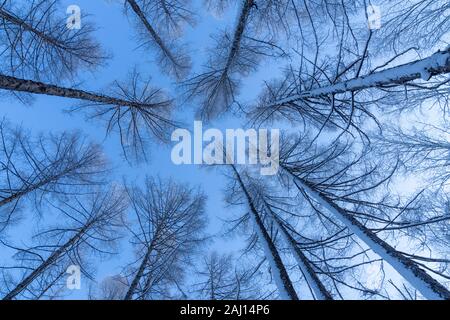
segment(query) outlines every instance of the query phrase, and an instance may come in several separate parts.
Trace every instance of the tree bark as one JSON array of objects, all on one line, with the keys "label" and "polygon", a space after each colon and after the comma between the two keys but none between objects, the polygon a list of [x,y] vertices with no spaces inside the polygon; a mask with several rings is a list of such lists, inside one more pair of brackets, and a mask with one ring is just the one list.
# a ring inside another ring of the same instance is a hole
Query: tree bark
[{"label": "tree bark", "polygon": [[228,56],[226,64],[224,70],[223,74],[227,74],[227,73],[231,66],[240,49],[241,43],[243,36],[251,10],[254,4],[254,0],[244,0],[244,4],[237,24],[236,29],[234,33],[233,40]]},{"label": "tree bark", "polygon": [[54,252],[37,268],[29,275],[24,279],[11,291],[2,299],[5,300],[11,300],[13,299],[24,290],[40,275],[49,267],[54,263],[63,255],[65,251],[73,245],[76,244],[86,231],[89,228],[90,224],[87,224],[74,236],[62,246]]},{"label": "tree bark", "polygon": [[311,98],[316,98],[348,92],[353,92],[365,89],[380,87],[388,85],[403,85],[410,81],[416,80],[421,78],[427,81],[432,77],[441,74],[450,73],[450,47],[444,51],[440,51],[426,58],[402,65],[345,81],[314,89],[276,101],[268,106],[270,108],[288,104]]},{"label": "tree bark", "polygon": [[31,80],[27,80],[0,74],[0,89],[37,94],[62,97],[68,98],[88,101],[96,103],[120,106],[139,108],[152,108],[156,106],[153,104],[145,104],[116,98],[100,94],[93,93],[81,90],[57,86]]},{"label": "tree bark", "polygon": [[124,298],[124,300],[131,300],[142,277],[149,259],[152,249],[148,248],[146,253],[134,278]]}]

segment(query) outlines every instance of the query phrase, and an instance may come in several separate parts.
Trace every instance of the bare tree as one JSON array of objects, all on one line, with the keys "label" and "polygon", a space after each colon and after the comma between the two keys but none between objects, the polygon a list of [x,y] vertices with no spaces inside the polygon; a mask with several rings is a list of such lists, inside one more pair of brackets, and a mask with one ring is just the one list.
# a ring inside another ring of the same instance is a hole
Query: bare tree
[{"label": "bare tree", "polygon": [[144,147],[148,139],[146,132],[164,141],[167,135],[167,129],[175,124],[169,118],[173,103],[160,89],[151,87],[150,82],[142,80],[138,72],[134,70],[131,74],[128,83],[123,84],[117,81],[112,84],[109,95],[53,85],[34,81],[17,78],[0,74],[0,89],[16,92],[22,92],[69,98],[84,101],[81,105],[73,110],[85,109],[91,112],[89,118],[102,118],[106,120],[108,133],[116,129],[120,136],[120,142],[125,154],[138,157],[145,156]]},{"label": "bare tree", "polygon": [[425,173],[433,185],[440,187],[447,185],[450,178],[449,165],[448,159],[450,158],[450,144],[448,141],[448,133],[444,128],[434,127],[426,125],[421,129],[414,129],[410,132],[397,128],[391,127],[384,131],[384,135],[377,135],[372,139],[376,144],[379,153],[386,157],[399,157],[406,168],[407,172],[414,173]]},{"label": "bare tree", "polygon": [[[396,203],[385,194],[378,191],[389,181],[395,171],[395,167],[390,173],[382,175],[377,174],[379,167],[375,166],[368,166],[367,162],[359,168],[358,164],[369,160],[360,155],[352,156],[352,149],[348,145],[336,144],[320,149],[311,147],[309,156],[307,147],[310,142],[306,141],[294,143],[294,147],[283,153],[280,165],[282,172],[309,201],[333,214],[338,221],[345,226],[372,250],[387,262],[413,286],[427,298],[432,299],[448,299],[450,293],[448,289],[424,271],[419,265],[386,242],[378,235],[383,231],[389,231],[389,227],[397,224],[396,219],[414,210],[412,203],[417,196],[403,205]],[[413,221],[403,221],[403,229],[414,226]],[[368,226],[368,222],[385,225],[380,227]],[[422,223],[427,224],[438,223],[439,221],[433,219]]]},{"label": "bare tree", "polygon": [[198,273],[200,280],[194,286],[199,288],[201,297],[210,300],[238,300],[255,299],[259,297],[262,289],[257,286],[256,277],[255,272],[236,267],[234,265],[233,260],[231,255],[219,255],[216,251],[204,257],[202,265]]},{"label": "bare tree", "polygon": [[[158,63],[163,71],[174,77],[178,80],[184,78],[190,69],[190,59],[183,47],[177,44],[174,40],[169,38],[171,32],[175,30],[179,31],[182,22],[193,22],[192,13],[185,6],[183,2],[171,0],[165,1],[130,0],[126,0],[126,4],[128,4],[136,16],[139,21],[138,26],[139,35],[142,40],[142,45],[149,46],[158,50]],[[170,32],[165,40],[158,31],[158,27],[165,30]],[[155,19],[151,22],[148,17]]]},{"label": "bare tree", "polygon": [[19,281],[2,285],[6,294],[2,299],[9,300],[20,298],[39,298],[43,291],[47,291],[54,286],[60,285],[61,276],[70,265],[77,265],[86,277],[90,278],[86,257],[94,254],[109,255],[120,235],[117,230],[122,226],[123,215],[127,207],[126,199],[123,192],[114,187],[109,190],[89,195],[86,202],[76,196],[73,201],[63,201],[60,205],[55,206],[63,221],[54,226],[46,227],[33,237],[34,245],[23,249],[14,247],[5,243],[4,244],[17,250],[16,257],[22,264],[12,267],[2,267],[3,270],[12,269],[23,271]]},{"label": "bare tree", "polygon": [[15,220],[16,214],[26,199],[31,200],[35,212],[40,209],[43,200],[51,197],[64,198],[72,195],[87,193],[86,188],[104,183],[104,174],[107,170],[106,163],[100,147],[95,144],[86,142],[79,134],[68,134],[41,136],[33,139],[20,128],[15,130],[10,128],[6,121],[0,122],[1,155],[0,168],[1,178],[0,201],[0,225],[2,230]]},{"label": "bare tree", "polygon": [[152,1],[144,0],[142,3],[146,13],[150,16],[150,20],[155,22],[155,25],[166,35],[171,38],[177,38],[182,35],[186,26],[194,26],[196,22],[196,15],[193,10],[191,0],[162,0]]},{"label": "bare tree", "polygon": [[[377,31],[368,28],[361,30],[361,26],[367,27],[362,23],[358,24],[350,19],[350,13],[355,10],[349,2],[336,3],[332,1],[321,1],[317,4],[311,4],[305,1],[294,2],[300,38],[299,45],[294,50],[298,61],[296,65],[288,67],[282,79],[268,82],[259,102],[251,111],[253,122],[260,123],[266,121],[284,119],[294,122],[303,122],[312,123],[322,130],[329,128],[338,128],[345,132],[355,129],[360,133],[367,117],[372,118],[378,126],[378,120],[373,113],[373,107],[389,107],[389,111],[396,109],[411,109],[431,98],[440,99],[445,103],[445,93],[448,89],[448,82],[445,76],[449,71],[449,48],[430,54],[430,49],[420,51],[413,47],[402,47],[392,52],[380,52]],[[365,11],[368,1],[357,1],[355,7]],[[323,15],[312,15],[320,9]],[[405,59],[413,62],[404,63]],[[324,28],[318,28],[319,23]]]},{"label": "bare tree", "polygon": [[287,243],[288,243],[296,258],[298,264],[309,285],[314,293],[315,297],[319,300],[331,300],[333,299],[331,294],[326,288],[322,282],[319,278],[316,271],[314,267],[298,245],[296,241],[292,236],[287,230],[280,219],[271,211],[277,227]]},{"label": "bare tree", "polygon": [[[257,69],[261,57],[268,56],[280,56],[284,55],[284,51],[275,45],[275,41],[271,38],[257,37],[254,34],[260,35],[262,32],[256,28],[251,31],[252,23],[252,18],[257,6],[255,1],[251,0],[244,0],[240,9],[239,16],[233,34],[226,32],[222,35],[219,35],[216,40],[217,46],[213,51],[208,60],[207,69],[204,73],[197,74],[183,84],[186,89],[186,94],[188,98],[201,98],[201,105],[198,112],[200,117],[207,120],[214,118],[229,110],[236,103],[240,85],[239,78]],[[277,2],[270,2],[270,5],[275,6]]]},{"label": "bare tree", "polygon": [[256,203],[244,182],[240,174],[237,170],[234,165],[231,165],[232,171],[237,183],[245,196],[255,228],[259,240],[262,244],[266,258],[269,262],[271,270],[273,273],[275,282],[277,286],[280,298],[284,300],[298,300],[297,294],[284,264],[282,260],[279,252],[264,223],[263,217],[259,211]]},{"label": "bare tree", "polygon": [[[276,230],[276,233],[280,235],[288,249],[294,257],[300,270],[313,294],[314,298],[320,300],[333,300],[332,295],[318,276],[319,270],[308,258],[298,242],[291,233],[292,227],[276,212],[288,213],[292,216],[297,216],[295,208],[299,206],[293,203],[289,204],[289,195],[284,195],[284,197],[277,197],[277,193],[273,186],[268,182],[250,176],[250,174],[246,174],[246,187],[251,194],[253,203],[258,209],[261,215],[262,220],[271,228]],[[316,228],[316,232],[319,233],[320,228]]]},{"label": "bare tree", "polygon": [[383,1],[379,4],[382,11],[382,20],[383,22],[381,32],[382,41],[385,46],[392,46],[394,50],[402,46],[409,45],[420,46],[424,48],[431,48],[441,43],[445,43],[445,36],[450,27],[448,11],[450,7],[449,2],[440,0],[436,1],[430,0],[413,0],[401,1],[396,0],[392,1]]},{"label": "bare tree", "polygon": [[20,77],[29,77],[39,80],[54,81],[75,76],[80,69],[95,69],[106,57],[97,41],[95,41],[92,35],[95,30],[91,24],[87,21],[87,17],[82,16],[82,29],[67,28],[66,17],[59,16],[57,12],[62,8],[59,0],[45,0],[19,1],[4,0],[0,5],[0,36],[1,42],[0,61],[7,70],[9,74]]},{"label": "bare tree", "polygon": [[89,300],[122,300],[125,295],[127,290],[126,281],[119,274],[114,276],[108,277],[104,279],[96,286],[91,286],[89,292]]},{"label": "bare tree", "polygon": [[[332,96],[334,99],[336,95],[349,92],[353,94],[359,91],[370,88],[380,88],[398,85],[406,85],[408,82],[419,79],[428,80],[434,76],[450,72],[450,50],[440,51],[429,57],[409,63],[348,80],[343,82],[333,83],[322,86],[305,91],[302,91],[297,94],[288,93],[286,98],[280,98],[292,89],[285,86],[279,86],[280,92],[270,90],[264,98],[262,108],[266,108],[267,113],[280,112],[283,108],[294,110],[301,107],[302,103],[306,105],[315,99],[324,99],[326,104]],[[320,101],[312,103],[320,103]]]},{"label": "bare tree", "polygon": [[125,276],[128,281],[128,290],[123,299],[127,300],[136,299],[151,299],[157,297],[164,298],[169,293],[164,289],[169,285],[181,281],[185,271],[183,267],[189,262],[189,258],[202,242],[202,232],[205,224],[204,209],[205,197],[201,192],[177,184],[171,181],[164,181],[160,179],[147,178],[145,182],[145,188],[141,189],[135,186],[128,188],[128,192],[135,217],[133,224],[129,229],[133,236],[132,244],[135,249],[136,260],[125,268]]}]

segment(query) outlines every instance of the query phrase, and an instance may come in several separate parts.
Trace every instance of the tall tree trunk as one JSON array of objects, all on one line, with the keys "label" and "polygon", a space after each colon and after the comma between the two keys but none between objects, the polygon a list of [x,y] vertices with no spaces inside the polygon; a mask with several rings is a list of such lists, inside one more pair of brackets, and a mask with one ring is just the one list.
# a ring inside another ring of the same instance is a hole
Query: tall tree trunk
[{"label": "tall tree trunk", "polygon": [[141,108],[151,108],[155,106],[154,104],[145,104],[116,98],[108,96],[75,89],[57,86],[31,80],[27,80],[0,74],[0,88],[5,90],[47,95],[83,100],[98,103],[111,105]]},{"label": "tall tree trunk", "polygon": [[282,222],[276,215],[271,212],[277,228],[279,229],[285,240],[289,245],[292,251],[301,270],[304,275],[307,282],[312,289],[317,300],[333,300],[331,293],[327,290],[317,275],[313,266],[309,260],[298,246],[295,240],[291,235],[286,229]]},{"label": "tall tree trunk", "polygon": [[124,298],[124,300],[131,300],[136,291],[138,285],[144,273],[145,269],[146,266],[150,257],[150,255],[153,250],[149,247],[141,263],[137,273],[136,274]]},{"label": "tall tree trunk", "polygon": [[314,89],[276,101],[268,106],[270,108],[292,103],[306,99],[322,97],[347,92],[353,92],[365,89],[379,87],[389,85],[403,85],[410,81],[416,80],[421,78],[427,81],[433,76],[450,72],[450,47],[444,51],[440,51],[426,58],[402,65],[345,81]]},{"label": "tall tree trunk", "polygon": [[30,285],[37,277],[45,272],[47,268],[51,266],[54,263],[63,255],[66,250],[78,242],[83,235],[90,226],[90,224],[87,224],[74,236],[68,241],[54,252],[37,268],[17,285],[14,289],[9,292],[2,300],[11,300],[13,299]]},{"label": "tall tree trunk", "polygon": [[254,5],[254,0],[244,0],[244,2],[240,15],[234,34],[232,44],[228,55],[226,64],[224,68],[223,75],[227,74],[230,68],[239,52],[244,32],[247,24],[251,9]]},{"label": "tall tree trunk", "polygon": [[387,262],[402,276],[426,298],[434,300],[450,300],[450,291],[419,267],[414,261],[406,257],[380,238],[350,214],[346,211],[338,206],[324,194],[314,188],[313,184],[305,180],[294,176],[295,181],[298,187],[304,190],[319,203],[328,210],[355,235],[360,239],[373,251]]},{"label": "tall tree trunk", "polygon": [[233,165],[231,165],[240,186],[245,195],[249,205],[258,234],[259,238],[262,242],[266,256],[270,263],[276,282],[280,296],[283,300],[298,300],[298,297],[276,247],[269,235],[259,214],[253,202],[252,198],[244,184],[239,173]]},{"label": "tall tree trunk", "polygon": [[150,23],[146,17],[144,13],[138,4],[135,0],[127,0],[127,1],[130,5],[132,9],[138,17],[145,27],[150,34],[153,39],[164,54],[171,62],[171,63],[175,65],[179,65],[178,61],[177,60],[169,49],[165,43],[157,33]]}]

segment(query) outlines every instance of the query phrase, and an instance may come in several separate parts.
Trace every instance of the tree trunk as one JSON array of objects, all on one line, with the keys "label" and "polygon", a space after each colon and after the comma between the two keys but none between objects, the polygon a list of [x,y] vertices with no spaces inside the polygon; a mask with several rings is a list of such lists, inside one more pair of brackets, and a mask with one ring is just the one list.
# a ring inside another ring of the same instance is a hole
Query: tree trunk
[{"label": "tree trunk", "polygon": [[65,251],[73,245],[76,244],[86,231],[89,228],[90,224],[83,227],[80,231],[56,251],[51,254],[49,258],[46,260],[37,268],[29,275],[24,279],[11,291],[2,299],[5,300],[11,300],[14,298],[30,285],[38,276],[45,272],[45,270],[49,267],[54,263],[63,255]]},{"label": "tree trunk", "polygon": [[312,184],[307,181],[294,176],[297,187],[302,188],[319,203],[325,208],[334,214],[336,218],[340,221],[353,233],[360,239],[373,251],[387,262],[402,276],[426,298],[433,300],[450,300],[450,291],[419,267],[414,261],[406,257],[380,238],[350,214],[338,206],[324,194],[316,190]]},{"label": "tree trunk", "polygon": [[228,56],[226,63],[223,74],[227,74],[233,62],[239,51],[244,32],[245,30],[250,12],[254,4],[254,0],[244,0],[244,4],[234,33],[233,40]]},{"label": "tree trunk", "polygon": [[278,228],[293,252],[297,262],[304,275],[307,282],[312,289],[317,300],[333,300],[332,296],[325,287],[317,275],[315,271],[313,266],[298,246],[295,240],[289,233],[283,225],[279,218],[274,214],[272,214],[273,218],[275,221],[277,228]]},{"label": "tree trunk", "polygon": [[305,99],[322,97],[347,92],[353,92],[365,89],[380,87],[388,85],[403,85],[410,81],[416,80],[421,78],[427,81],[433,76],[450,72],[450,47],[444,51],[440,51],[427,58],[377,72],[338,83],[323,87],[314,89],[276,101],[267,107],[271,108],[295,102]]},{"label": "tree trunk", "polygon": [[149,259],[152,251],[152,250],[149,246],[146,253],[134,278],[124,298],[124,300],[131,300],[142,277]]},{"label": "tree trunk", "polygon": [[169,50],[164,42],[149,22],[145,16],[137,2],[134,0],[127,0],[127,1],[130,5],[132,9],[141,21],[153,39],[164,54],[174,65],[178,65],[177,61],[170,50]]},{"label": "tree trunk", "polygon": [[56,175],[51,178],[46,179],[38,183],[24,189],[24,190],[17,192],[14,194],[1,200],[0,203],[0,207],[10,203],[15,200],[20,198],[25,195],[34,191],[52,182],[57,181],[65,175],[69,173],[73,170],[78,168],[80,166],[76,166],[65,170],[59,174]]},{"label": "tree trunk", "polygon": [[153,108],[155,104],[145,104],[116,98],[100,94],[92,93],[86,91],[57,86],[31,80],[27,80],[4,75],[0,74],[0,88],[5,90],[47,95],[83,100],[103,104],[140,108]]},{"label": "tree trunk", "polygon": [[241,188],[246,196],[258,234],[259,238],[262,242],[266,256],[270,263],[273,272],[280,296],[284,300],[298,300],[297,294],[286,270],[276,247],[269,235],[259,214],[254,205],[253,201],[238,172],[234,166],[231,166],[233,170]]},{"label": "tree trunk", "polygon": [[0,10],[0,18],[2,18],[13,24],[19,26],[25,30],[34,34],[45,41],[62,50],[67,51],[67,48],[56,39],[54,38],[50,35],[46,34],[35,28],[31,25],[20,19],[16,17],[12,14],[5,10],[1,9]]}]

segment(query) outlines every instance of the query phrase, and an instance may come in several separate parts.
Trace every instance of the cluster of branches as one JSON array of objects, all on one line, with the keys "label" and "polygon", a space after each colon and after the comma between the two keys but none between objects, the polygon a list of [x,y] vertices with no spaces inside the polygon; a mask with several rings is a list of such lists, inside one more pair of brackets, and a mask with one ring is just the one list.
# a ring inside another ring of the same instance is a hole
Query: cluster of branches
[{"label": "cluster of branches", "polygon": [[[248,111],[251,125],[276,124],[284,127],[286,123],[303,131],[284,136],[281,142],[279,179],[261,179],[249,168],[242,169],[232,168],[230,192],[232,203],[247,206],[248,213],[238,218],[232,230],[243,224],[249,237],[249,247],[269,261],[269,268],[280,297],[290,300],[308,296],[317,299],[345,299],[358,294],[361,298],[416,299],[420,296],[430,299],[449,299],[448,202],[448,146],[448,74],[450,70],[450,52],[448,46],[435,48],[440,43],[445,43],[446,31],[442,28],[448,20],[446,4],[423,1],[389,2],[394,8],[384,16],[382,30],[371,30],[352,17],[365,10],[370,3],[366,1],[328,1],[310,2],[292,1],[298,18],[297,25],[302,40],[295,51],[298,63],[287,68],[281,80],[266,81],[266,88],[257,104]],[[405,128],[397,121],[394,126],[388,116],[400,117],[402,111],[411,117],[420,105],[443,115],[441,125],[417,123],[421,128]],[[413,192],[405,190],[405,176],[426,183]],[[406,282],[398,284],[390,277],[396,271]],[[428,25],[424,30],[409,27],[417,21]],[[407,47],[412,38],[422,47]],[[433,38],[428,38],[425,30],[433,30]],[[252,221],[253,233],[246,225]],[[444,15],[433,19],[435,13]]]},{"label": "cluster of branches", "polygon": [[[322,130],[330,128],[351,132],[356,131],[364,136],[365,127],[369,127],[367,119],[372,119],[379,126],[378,118],[374,114],[379,106],[383,111],[404,110],[411,110],[431,100],[438,102],[446,115],[447,105],[448,79],[445,75],[450,72],[450,53],[448,47],[435,48],[431,46],[420,47],[404,46],[390,50],[380,50],[381,46],[392,44],[393,40],[382,32],[390,32],[399,37],[411,36],[419,39],[425,35],[407,30],[400,32],[390,31],[390,22],[380,30],[363,28],[356,22],[351,22],[352,12],[362,12],[368,4],[366,1],[351,3],[343,1],[340,5],[336,4],[333,15],[309,16],[309,25],[299,20],[298,27],[304,40],[296,51],[296,59],[300,62],[287,68],[281,80],[267,81],[265,90],[261,96],[259,103],[250,110],[252,122],[257,124],[284,119],[296,122],[307,122],[316,126]],[[411,11],[415,12],[416,6],[408,7],[402,2],[402,9],[395,17],[415,24],[413,17],[408,15]],[[328,7],[318,3],[316,10],[324,10]],[[303,10],[308,10],[308,4],[304,3]],[[325,18],[327,23],[322,27]]]},{"label": "cluster of branches", "polygon": [[156,61],[161,70],[169,75],[174,77],[178,80],[183,79],[189,73],[191,66],[191,61],[186,49],[186,46],[178,43],[178,39],[186,26],[195,24],[195,15],[191,8],[189,0],[126,0],[124,6],[127,13],[131,9],[137,28],[138,36],[141,46],[147,47],[157,52],[157,57]]},{"label": "cluster of branches", "polygon": [[49,198],[63,199],[72,196],[84,193],[83,189],[88,186],[97,186],[103,184],[104,176],[107,171],[107,165],[100,146],[89,142],[78,133],[65,133],[58,135],[39,136],[33,139],[23,128],[12,128],[5,119],[0,123],[1,155],[0,166],[1,178],[0,201],[0,233],[4,231],[8,226],[19,220],[22,207],[28,202],[32,205],[33,211],[39,212]]},{"label": "cluster of branches", "polygon": [[[182,82],[189,98],[200,99],[199,116],[208,121],[237,106],[242,78],[257,70],[263,57],[278,58],[290,54],[291,60],[281,79],[268,81],[258,103],[246,112],[253,126],[286,121],[298,131],[281,139],[279,174],[274,178],[260,178],[249,168],[229,167],[229,203],[247,206],[244,214],[234,220],[230,230],[242,232],[249,240],[243,256],[251,256],[250,263],[234,265],[230,256],[212,252],[196,262],[192,259],[205,240],[205,197],[201,191],[166,180],[146,178],[143,188],[137,185],[112,186],[105,182],[106,163],[99,146],[86,142],[78,133],[32,137],[21,129],[11,129],[5,120],[0,124],[0,239],[2,247],[15,253],[13,265],[1,262],[1,293],[5,299],[37,299],[63,296],[65,275],[68,265],[79,265],[85,278],[93,279],[94,269],[87,258],[97,254],[103,257],[116,253],[121,231],[128,235],[134,256],[120,273],[92,287],[91,299],[163,299],[196,297],[208,299],[309,298],[324,300],[355,298],[450,299],[449,246],[450,201],[448,197],[449,161],[448,129],[450,48],[446,42],[448,26],[448,2],[443,0],[382,1],[382,29],[367,29],[368,15],[361,17],[371,3],[367,0],[285,0],[271,1],[241,0],[234,29],[215,35],[216,45],[210,52],[205,71]],[[81,101],[72,111],[84,110],[90,119],[106,118],[107,132],[118,131],[125,156],[144,157],[150,135],[164,141],[169,128],[174,126],[170,113],[174,101],[134,70],[125,84],[115,81],[106,94],[53,83],[73,78],[79,70],[98,66],[106,58],[93,36],[93,27],[86,23],[81,30],[68,30],[56,13],[59,1],[34,0],[21,5],[5,0],[0,2],[0,88],[21,97],[22,93],[63,97]],[[190,60],[179,38],[185,28],[196,20],[189,0],[125,0],[126,13],[136,20],[140,43],[155,51],[162,71],[181,81],[190,71]],[[7,233],[27,211],[37,213],[37,229],[30,245],[17,245],[8,240]],[[424,108],[442,116],[440,125],[422,124],[420,129],[388,124],[389,117],[401,117],[400,110],[409,115]],[[401,180],[408,176],[426,183],[408,194]],[[231,5],[229,0],[208,0],[207,7],[220,13]],[[188,266],[197,269],[195,283],[185,277]]]},{"label": "cluster of branches", "polygon": [[[232,167],[230,191],[231,204],[245,205],[249,212],[235,220],[234,231],[240,226],[249,236],[248,249],[254,249],[266,259],[280,298],[288,299],[308,298],[323,299],[347,299],[358,294],[361,298],[414,299],[420,294],[428,299],[448,299],[450,293],[445,284],[449,277],[448,240],[448,201],[443,191],[439,193],[423,190],[409,197],[401,194],[395,195],[392,185],[399,162],[374,161],[371,150],[356,152],[357,148],[351,143],[333,142],[329,145],[321,145],[314,143],[312,134],[299,137],[291,136],[285,138],[280,156],[279,180],[258,178],[251,170],[243,171]],[[392,280],[392,273],[385,270],[385,265],[399,273],[408,283],[399,284]],[[249,233],[248,223],[252,223],[254,231]],[[300,274],[300,279],[293,280]]]},{"label": "cluster of branches", "polygon": [[[284,22],[288,23],[287,19],[290,14],[290,1],[286,0],[280,1],[262,1],[245,0],[239,1],[240,5],[237,19],[233,32],[225,31],[215,37],[216,46],[211,51],[204,72],[195,75],[183,83],[187,97],[199,100],[201,104],[197,113],[203,120],[210,120],[230,110],[234,104],[240,105],[237,98],[239,92],[240,78],[256,70],[262,58],[267,57],[281,57],[286,55],[285,51],[277,45],[277,37]],[[221,11],[228,5],[228,1],[208,1],[209,8]]]},{"label": "cluster of branches", "polygon": [[67,29],[66,17],[57,14],[61,7],[60,1],[33,0],[21,2],[8,0],[0,2],[0,37],[1,41],[0,56],[1,70],[20,77],[29,77],[41,80],[54,81],[74,77],[79,69],[93,69],[99,66],[106,58],[99,44],[93,37],[94,27],[87,21],[87,17],[83,16],[83,29]]},{"label": "cluster of branches", "polygon": [[[125,156],[129,158],[146,159],[145,149],[150,138],[154,137],[158,140],[166,140],[167,130],[175,125],[171,118],[171,112],[173,108],[173,100],[159,88],[153,87],[150,83],[150,79],[143,79],[139,71],[134,68],[125,82],[115,81],[105,90],[94,92],[69,86],[55,85],[60,79],[74,78],[81,69],[96,67],[106,58],[99,45],[94,39],[94,28],[83,18],[82,29],[71,29],[66,26],[66,21],[59,18],[56,12],[61,10],[61,2],[52,0],[34,0],[18,4],[8,0],[0,4],[0,34],[1,40],[0,69],[0,88],[23,100],[24,95],[44,95],[55,96],[82,101],[71,110],[86,110],[88,119],[105,119],[107,133],[114,131],[118,133]],[[177,11],[179,17],[184,15]]]},{"label": "cluster of branches", "polygon": [[[6,161],[2,163],[2,190],[1,207],[2,227],[0,235],[1,251],[13,253],[13,261],[1,260],[1,297],[6,300],[17,299],[55,299],[66,295],[67,271],[70,266],[76,266],[81,271],[82,281],[95,283],[95,256],[104,259],[119,253],[118,241],[128,236],[136,256],[124,269],[122,274],[109,281],[109,285],[101,284],[93,297],[124,299],[159,299],[172,297],[174,288],[179,291],[185,280],[184,275],[205,239],[203,235],[206,222],[204,213],[205,197],[200,190],[177,184],[169,180],[146,178],[143,190],[136,184],[123,187],[104,180],[106,169],[105,162],[98,146],[83,143],[79,135],[64,134],[48,138],[42,137],[34,141],[20,131],[7,131],[4,124],[2,130],[3,152],[6,156]],[[24,237],[21,244],[13,244],[18,241],[10,238],[7,231],[20,230],[23,234],[27,227],[16,219],[20,208],[27,222],[36,221],[36,230],[32,230],[31,244],[27,244]],[[46,211],[41,209],[45,205]]]}]

